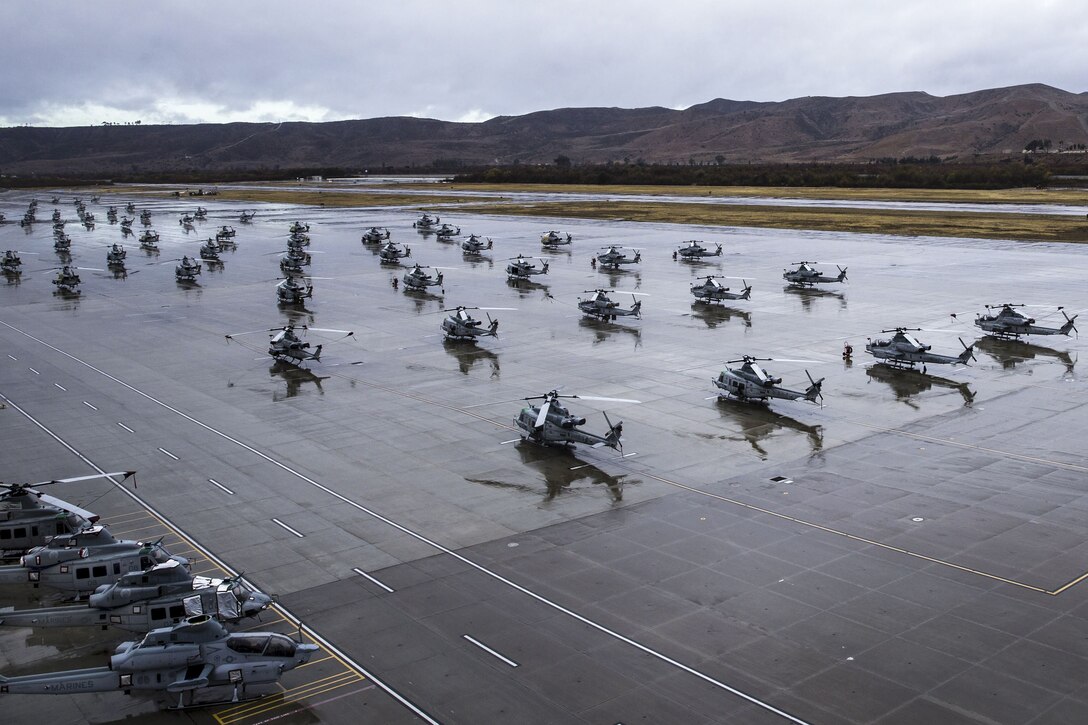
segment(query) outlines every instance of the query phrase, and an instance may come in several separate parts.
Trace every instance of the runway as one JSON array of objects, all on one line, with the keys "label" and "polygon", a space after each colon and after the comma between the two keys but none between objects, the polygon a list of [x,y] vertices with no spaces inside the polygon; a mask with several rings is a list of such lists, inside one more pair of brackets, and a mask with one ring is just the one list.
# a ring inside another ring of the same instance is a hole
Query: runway
[{"label": "runway", "polygon": [[[76,266],[104,269],[106,245],[121,241],[130,252],[127,277],[87,269],[78,297],[53,294],[51,226],[0,226],[0,248],[25,251],[22,278],[0,283],[0,418],[4,440],[3,481],[33,481],[109,470],[138,469],[136,499],[106,481],[73,484],[61,497],[102,514],[118,535],[159,535],[210,571],[241,572],[281,607],[262,627],[304,634],[326,647],[319,664],[288,674],[274,699],[186,713],[199,722],[524,722],[1073,723],[1088,718],[1086,619],[1086,386],[1076,366],[1081,341],[1063,336],[981,342],[971,367],[930,367],[929,375],[876,368],[863,352],[865,338],[902,324],[944,354],[980,337],[970,320],[988,304],[1025,301],[1044,325],[1087,308],[1088,249],[1068,245],[474,216],[443,208],[442,220],[495,241],[482,261],[412,229],[419,210],[261,206],[253,224],[238,224],[239,203],[130,197],[151,210],[162,251],[146,256],[113,225],[69,226]],[[528,397],[552,391],[640,400],[639,405],[568,400],[593,433],[622,418],[624,451],[544,448],[520,441],[512,421]],[[0,629],[0,672],[6,675],[99,665],[124,635]],[[791,388],[824,377],[825,406],[777,400],[764,407],[717,399],[711,378],[744,354],[785,360],[762,363]],[[3,696],[16,722],[48,708],[54,722],[167,721],[154,702],[111,694],[50,698]],[[314,296],[300,309],[276,306],[278,254],[295,219],[310,223]],[[422,264],[445,268],[444,290],[414,295],[390,284],[403,271],[381,265],[360,234],[381,225]],[[355,334],[309,333],[324,355],[301,370],[266,357],[268,331],[291,321]],[[503,307],[499,336],[470,345],[442,342],[443,307]],[[226,223],[237,229],[237,248],[190,286],[174,282],[173,263]],[[644,294],[641,319],[606,323],[582,319],[575,302],[597,287]],[[712,306],[693,304],[688,286],[711,273],[742,278],[754,286],[751,300]],[[801,259],[848,267],[849,282],[815,290],[785,288],[781,271]],[[590,266],[591,256],[608,243],[642,249],[642,264],[612,274]],[[550,260],[550,272],[527,285],[507,282],[504,261],[520,253]],[[672,260],[671,250],[691,238],[724,245],[724,255],[698,264]],[[550,228],[575,235],[567,251],[545,252],[538,237]],[[38,593],[5,587],[0,606],[33,607]],[[176,219],[200,203],[210,216],[187,235]],[[12,219],[31,197],[8,192],[0,209]],[[70,218],[72,191],[58,207]]]}]

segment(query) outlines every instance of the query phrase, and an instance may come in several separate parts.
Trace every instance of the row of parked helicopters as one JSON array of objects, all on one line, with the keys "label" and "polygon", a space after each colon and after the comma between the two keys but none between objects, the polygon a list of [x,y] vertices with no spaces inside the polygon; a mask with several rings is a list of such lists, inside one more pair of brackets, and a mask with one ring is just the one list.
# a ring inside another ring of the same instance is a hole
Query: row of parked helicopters
[{"label": "row of parked helicopters", "polygon": [[115,691],[162,697],[169,709],[217,704],[205,698],[205,690],[221,702],[237,702],[261,695],[247,692],[247,687],[277,683],[283,673],[309,662],[318,646],[276,632],[230,631],[228,627],[259,616],[272,605],[272,598],[247,584],[241,575],[221,578],[194,576],[186,558],[170,554],[161,540],[140,541],[115,538],[96,514],[43,492],[44,487],[107,478],[119,483],[135,475],[131,470],[23,484],[0,484],[0,544],[4,561],[16,562],[0,565],[0,584],[50,589],[70,598],[69,604],[32,609],[0,611],[0,626],[41,628],[88,627],[115,629],[142,636],[119,645],[103,667],[0,678],[0,694],[66,694]]}]

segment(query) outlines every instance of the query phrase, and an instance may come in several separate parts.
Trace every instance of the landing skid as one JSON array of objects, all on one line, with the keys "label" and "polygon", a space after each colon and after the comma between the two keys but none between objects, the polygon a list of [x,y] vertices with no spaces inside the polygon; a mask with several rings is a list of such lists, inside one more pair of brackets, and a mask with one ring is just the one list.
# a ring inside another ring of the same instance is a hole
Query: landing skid
[{"label": "landing skid", "polygon": [[164,709],[170,711],[182,711],[193,710],[224,705],[234,705],[242,703],[274,698],[278,696],[282,699],[282,693],[251,695],[253,696],[246,696],[243,688],[241,695],[239,697],[239,689],[236,687],[231,698],[197,702],[192,700],[192,694],[188,704],[184,704],[185,696],[185,692],[180,693],[178,704],[172,705],[168,705]]}]

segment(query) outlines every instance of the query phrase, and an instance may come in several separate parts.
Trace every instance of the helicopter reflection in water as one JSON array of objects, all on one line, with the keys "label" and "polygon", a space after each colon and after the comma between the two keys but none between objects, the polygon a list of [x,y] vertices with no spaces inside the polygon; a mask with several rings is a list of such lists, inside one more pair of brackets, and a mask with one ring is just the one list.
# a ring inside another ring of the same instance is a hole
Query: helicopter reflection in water
[{"label": "helicopter reflection in water", "polygon": [[722,305],[710,305],[699,302],[695,302],[691,304],[692,316],[701,320],[711,329],[716,328],[720,323],[728,322],[735,317],[743,322],[745,328],[750,328],[752,324],[752,315],[750,311],[730,307]]},{"label": "helicopter reflection in water", "polygon": [[911,369],[898,369],[879,364],[875,364],[866,369],[866,373],[870,378],[886,383],[891,387],[897,399],[917,410],[920,406],[912,400],[913,397],[927,391],[936,386],[956,390],[963,397],[964,407],[970,407],[976,395],[966,382],[957,381],[924,373]]},{"label": "helicopter reflection in water", "polygon": [[807,312],[811,311],[813,301],[820,298],[831,299],[839,299],[840,309],[846,309],[847,305],[847,300],[845,295],[841,292],[821,289],[810,287],[800,287],[788,285],[783,288],[784,293],[798,297],[801,301],[802,309]]},{"label": "helicopter reflection in water", "polygon": [[318,393],[323,395],[322,381],[327,379],[331,376],[319,376],[309,369],[303,368],[284,360],[276,360],[269,369],[270,376],[274,379],[278,377],[286,382],[286,389],[284,395],[277,391],[273,391],[273,400],[277,401],[294,397],[300,394],[302,385],[311,383],[315,385]]},{"label": "helicopter reflection in water", "polygon": [[443,343],[444,348],[448,354],[457,359],[460,372],[467,376],[478,361],[487,361],[491,370],[490,378],[499,378],[500,374],[499,357],[493,352],[485,348],[473,345],[466,345],[453,340],[445,339]]},{"label": "helicopter reflection in water", "polygon": [[1069,374],[1073,374],[1076,358],[1067,351],[1061,351],[1048,347],[1014,339],[1005,339],[987,335],[975,341],[974,345],[992,357],[1006,370],[1015,368],[1018,364],[1033,360],[1038,357],[1043,358],[1051,357],[1064,366]]},{"label": "helicopter reflection in water", "polygon": [[585,329],[592,330],[595,336],[593,342],[595,346],[620,333],[626,334],[629,339],[634,339],[634,348],[638,349],[641,345],[641,328],[608,322],[583,316],[579,321],[579,326]]},{"label": "helicopter reflection in water", "polygon": [[791,417],[779,414],[767,406],[753,405],[743,401],[718,397],[717,406],[723,417],[731,419],[738,424],[743,437],[752,447],[761,460],[767,460],[770,454],[764,447],[769,439],[781,429],[797,431],[807,436],[812,455],[821,452],[823,443],[823,427],[819,425],[810,425]]},{"label": "helicopter reflection in water", "polygon": [[[523,441],[517,444],[516,448],[523,463],[537,470],[541,475],[545,485],[544,502],[551,502],[561,495],[577,494],[598,485],[605,486],[613,503],[622,502],[624,485],[638,483],[636,479],[628,482],[626,474],[615,476],[606,473],[597,466],[578,457],[568,448],[550,448]],[[535,493],[539,492],[538,486],[499,480],[469,478],[470,482],[497,487],[508,488]]]}]

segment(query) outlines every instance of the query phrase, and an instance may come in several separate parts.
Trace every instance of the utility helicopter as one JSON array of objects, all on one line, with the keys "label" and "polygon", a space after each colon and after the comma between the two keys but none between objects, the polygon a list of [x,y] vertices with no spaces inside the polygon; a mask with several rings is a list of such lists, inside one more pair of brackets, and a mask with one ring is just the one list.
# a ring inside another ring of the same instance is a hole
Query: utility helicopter
[{"label": "utility helicopter", "polygon": [[493,241],[488,237],[486,245],[478,235],[471,234],[461,242],[461,247],[465,255],[478,255],[485,251],[493,248]]},{"label": "utility helicopter", "polygon": [[[298,364],[310,360],[319,361],[323,347],[320,343],[310,351],[310,342],[304,342],[295,334],[295,327],[293,323],[281,328],[274,328],[269,331],[274,333],[269,343],[268,354],[279,362],[284,360]],[[302,330],[312,330],[316,332],[325,332],[342,333],[346,338],[354,335],[353,331],[302,326]]]},{"label": "utility helicopter", "polygon": [[417,221],[413,223],[413,227],[423,234],[434,232],[440,221],[440,217],[436,216],[432,217],[425,212]]},{"label": "utility helicopter", "polygon": [[245,618],[258,616],[272,604],[272,598],[245,585],[239,576],[224,579],[195,576],[177,560],[172,559],[142,571],[129,572],[112,584],[99,586],[88,598],[86,605],[72,605],[0,612],[0,626],[47,628],[96,626],[106,629],[111,626],[126,631],[145,633],[156,628],[174,625],[192,616],[207,615],[226,623],[236,623]]},{"label": "utility helicopter", "polygon": [[690,286],[691,294],[696,298],[696,302],[707,303],[723,302],[727,300],[749,300],[752,288],[742,279],[743,287],[740,292],[731,292],[729,288],[721,284],[718,280],[726,277],[714,276],[706,276],[704,282]]},{"label": "utility helicopter", "polygon": [[144,209],[140,215],[140,220],[143,226],[147,227],[151,225],[152,214],[149,209]]},{"label": "utility helicopter", "polygon": [[201,264],[185,255],[175,267],[175,275],[177,282],[184,283],[191,283],[196,281],[196,277],[201,274]]},{"label": "utility helicopter", "polygon": [[21,258],[16,250],[6,250],[0,262],[0,270],[6,275],[17,275],[21,274],[21,268],[22,262]]},{"label": "utility helicopter", "polygon": [[712,251],[702,245],[699,241],[693,240],[686,242],[676,250],[677,255],[684,260],[697,260],[706,257],[721,256],[723,251],[720,243],[716,245],[716,249]]},{"label": "utility helicopter", "polygon": [[209,264],[222,263],[220,255],[222,248],[213,238],[208,238],[201,246],[199,250],[199,255],[200,259]]},{"label": "utility helicopter", "polygon": [[[579,298],[577,305],[584,315],[594,317],[606,321],[610,321],[622,316],[628,316],[641,317],[641,300],[634,300],[631,308],[622,308],[608,297],[608,292],[616,293],[616,290],[595,289],[597,290],[587,290],[583,292],[593,296],[586,298]],[[633,295],[646,296],[646,293],[629,292]]]},{"label": "utility helicopter", "polygon": [[195,694],[199,691],[218,686],[233,688],[233,696],[222,703],[236,703],[255,698],[246,695],[246,686],[277,683],[284,672],[306,664],[318,649],[318,645],[298,642],[285,635],[271,632],[250,632],[230,633],[220,624],[206,615],[200,615],[173,626],[152,630],[139,642],[125,642],[117,647],[107,666],[85,669],[11,677],[0,676],[0,694],[63,694],[116,691],[174,694],[179,700],[169,710],[220,703],[195,703]]},{"label": "utility helicopter", "polygon": [[641,260],[641,255],[640,250],[635,250],[634,256],[630,257],[625,253],[621,251],[622,247],[615,245],[600,248],[606,251],[597,254],[595,258],[600,267],[604,269],[619,269],[622,265],[633,264],[638,264]]},{"label": "utility helicopter", "polygon": [[548,274],[549,262],[541,259],[542,265],[539,269],[531,260],[536,258],[527,258],[520,254],[515,258],[510,258],[506,267],[506,271],[508,278],[518,280],[528,279],[533,276]]},{"label": "utility helicopter", "polygon": [[[1047,327],[1036,324],[1036,320],[1021,313],[1016,308],[1026,306],[1022,304],[1003,303],[998,305],[985,305],[990,314],[979,313],[976,317],[974,324],[988,334],[1001,338],[1016,338],[1022,335],[1069,335],[1070,331],[1079,332],[1074,324],[1077,314],[1071,318],[1066,314],[1062,306],[1057,307],[1057,311],[1061,312],[1066,321],[1060,328]],[[995,314],[991,311],[999,306],[1000,310]],[[954,313],[952,317],[957,318]]]},{"label": "utility helicopter", "polygon": [[572,245],[573,236],[569,233],[563,233],[552,230],[541,235],[541,245],[547,248],[555,248],[566,245]]},{"label": "utility helicopter", "polygon": [[56,287],[58,292],[65,294],[79,294],[78,288],[81,283],[81,279],[76,271],[77,268],[69,265],[65,265],[58,270],[56,276],[52,281]]},{"label": "utility helicopter", "polygon": [[361,242],[369,244],[377,244],[385,240],[390,239],[391,235],[390,231],[386,228],[371,227],[371,228],[364,232],[361,238]]},{"label": "utility helicopter", "polygon": [[467,310],[483,310],[487,311],[502,310],[511,310],[515,308],[487,308],[459,306],[452,310],[441,310],[448,315],[442,320],[441,327],[445,335],[445,340],[475,342],[479,337],[486,336],[497,337],[498,320],[487,314],[488,326],[482,328],[482,321],[475,319],[469,314]]},{"label": "utility helicopter", "polygon": [[[301,222],[296,220],[289,229],[289,232],[293,234],[302,234],[310,231],[310,226]],[[231,234],[229,235],[233,236],[234,232],[232,228],[224,226],[222,229],[224,231],[229,230]]]},{"label": "utility helicopter", "polygon": [[775,361],[771,358],[757,358],[746,355],[740,359],[727,361],[727,365],[738,363],[743,363],[740,368],[726,368],[712,381],[720,390],[719,397],[731,396],[739,400],[765,402],[771,398],[779,398],[787,400],[803,400],[811,402],[822,400],[822,384],[824,379],[814,380],[806,370],[811,385],[804,391],[779,387],[782,379],[770,375],[759,365],[757,361]]},{"label": "utility helicopter", "polygon": [[410,247],[404,246],[403,247],[394,242],[389,241],[380,248],[379,253],[380,263],[399,264],[402,259],[412,256]]},{"label": "utility helicopter", "polygon": [[313,297],[313,288],[312,284],[306,283],[300,283],[294,276],[289,276],[277,284],[276,289],[278,303],[285,305],[296,305],[303,304],[305,299]]},{"label": "utility helicopter", "polygon": [[443,273],[439,272],[435,277],[423,271],[426,267],[417,263],[411,270],[405,272],[402,277],[402,281],[406,291],[425,291],[427,287],[433,286],[437,286],[441,288],[443,281]]},{"label": "utility helicopter", "polygon": [[833,277],[823,275],[813,266],[816,262],[801,261],[793,264],[798,265],[796,270],[784,270],[783,277],[789,284],[800,287],[812,286],[816,284],[831,283],[840,283],[847,280],[846,272],[847,268],[836,265],[839,271],[838,275]]},{"label": "utility helicopter", "polygon": [[538,406],[530,402],[512,421],[524,439],[544,445],[572,445],[578,442],[596,448],[607,446],[622,451],[622,421],[613,425],[605,412],[604,417],[609,426],[608,432],[602,436],[578,429],[587,422],[584,417],[574,416],[558,401],[562,398],[631,403],[641,402],[636,400],[577,395],[562,395],[555,389],[543,395],[525,398],[524,401],[543,400]]},{"label": "utility helicopter", "polygon": [[110,267],[124,266],[127,255],[127,252],[122,245],[115,243],[107,250],[107,265]]},{"label": "utility helicopter", "polygon": [[240,213],[239,222],[244,224],[252,222],[257,212],[249,212],[244,210]]},{"label": "utility helicopter", "polygon": [[199,205],[197,209],[193,215],[194,219],[201,221],[207,220],[207,209]]},{"label": "utility helicopter", "polygon": [[897,368],[913,368],[916,363],[922,363],[922,372],[925,373],[927,364],[967,365],[970,360],[975,360],[973,349],[974,345],[968,345],[959,339],[965,350],[957,356],[943,355],[929,352],[932,346],[922,344],[909,332],[920,331],[920,328],[897,327],[889,330],[881,330],[883,334],[894,333],[890,339],[867,340],[865,350],[876,358],[881,363]]},{"label": "utility helicopter", "polygon": [[454,237],[461,233],[460,227],[453,226],[446,223],[442,223],[435,233],[438,241],[452,241]]},{"label": "utility helicopter", "polygon": [[152,229],[148,228],[142,232],[139,238],[140,245],[144,248],[157,248],[157,244],[160,239],[160,235]]}]

